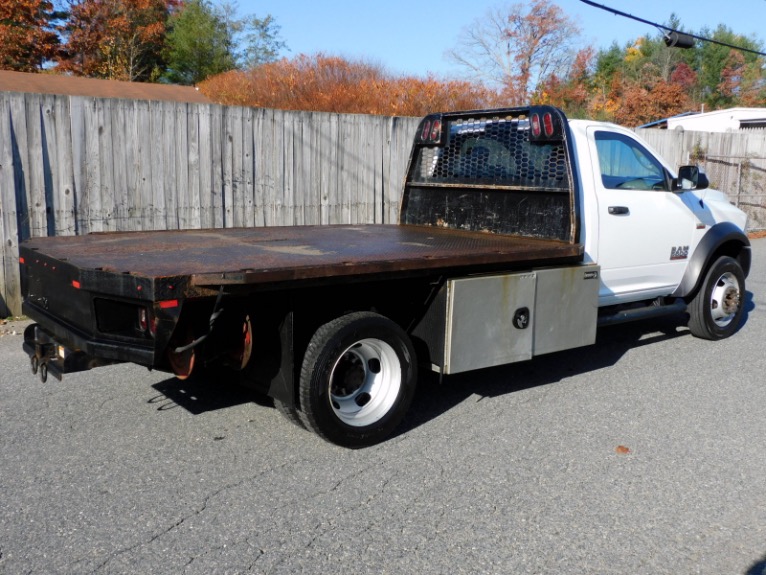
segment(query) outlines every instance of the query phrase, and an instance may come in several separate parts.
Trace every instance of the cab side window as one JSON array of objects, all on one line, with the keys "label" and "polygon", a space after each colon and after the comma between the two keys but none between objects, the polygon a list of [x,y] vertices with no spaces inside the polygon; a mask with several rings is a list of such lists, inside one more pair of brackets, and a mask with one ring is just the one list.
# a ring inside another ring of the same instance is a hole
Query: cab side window
[{"label": "cab side window", "polygon": [[595,138],[602,180],[604,187],[610,189],[665,190],[666,186],[665,170],[655,157],[650,153],[638,142],[625,135],[611,132],[596,131]]}]

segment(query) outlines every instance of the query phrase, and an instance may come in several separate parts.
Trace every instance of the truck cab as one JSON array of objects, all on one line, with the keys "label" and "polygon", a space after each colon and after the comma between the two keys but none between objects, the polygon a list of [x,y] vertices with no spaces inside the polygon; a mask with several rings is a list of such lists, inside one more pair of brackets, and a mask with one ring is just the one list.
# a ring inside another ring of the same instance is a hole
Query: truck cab
[{"label": "truck cab", "polygon": [[[583,120],[570,120],[569,124],[580,171],[583,224],[582,233],[586,261],[596,262],[601,266],[600,307],[633,302],[668,296],[687,297],[697,284],[693,279],[717,251],[723,250],[736,258],[747,276],[751,259],[743,232],[746,226],[746,215],[728,201],[724,194],[708,188],[704,174],[694,182],[679,177],[663,158],[631,131],[617,125]],[[738,239],[727,250],[726,243],[734,235]]]}]

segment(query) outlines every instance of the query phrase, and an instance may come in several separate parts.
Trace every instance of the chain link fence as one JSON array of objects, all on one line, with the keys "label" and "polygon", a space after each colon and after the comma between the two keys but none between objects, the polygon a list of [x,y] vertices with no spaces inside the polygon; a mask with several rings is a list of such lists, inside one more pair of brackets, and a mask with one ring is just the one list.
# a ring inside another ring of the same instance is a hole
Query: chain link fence
[{"label": "chain link fence", "polygon": [[753,231],[766,230],[766,157],[728,156],[707,156],[701,162],[710,181],[710,186],[725,193],[732,203],[748,214],[748,230]]}]

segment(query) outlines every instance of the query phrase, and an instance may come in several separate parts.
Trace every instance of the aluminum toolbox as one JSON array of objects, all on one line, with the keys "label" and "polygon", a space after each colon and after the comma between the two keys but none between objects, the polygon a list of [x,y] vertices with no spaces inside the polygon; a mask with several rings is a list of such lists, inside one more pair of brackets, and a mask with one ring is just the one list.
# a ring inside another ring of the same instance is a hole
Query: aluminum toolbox
[{"label": "aluminum toolbox", "polygon": [[599,268],[596,264],[581,265],[535,269],[525,272],[457,278],[447,281],[413,334],[424,341],[429,349],[433,369],[447,375],[530,359],[534,356],[595,343],[598,309]]}]

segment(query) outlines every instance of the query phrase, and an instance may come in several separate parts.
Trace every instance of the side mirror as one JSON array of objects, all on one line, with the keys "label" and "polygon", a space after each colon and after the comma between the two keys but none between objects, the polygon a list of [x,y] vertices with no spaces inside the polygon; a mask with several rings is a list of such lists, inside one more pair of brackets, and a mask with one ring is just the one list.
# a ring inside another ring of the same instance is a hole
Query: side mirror
[{"label": "side mirror", "polygon": [[673,188],[680,190],[705,189],[709,186],[709,181],[704,173],[700,172],[698,166],[690,165],[679,167],[678,177]]}]

